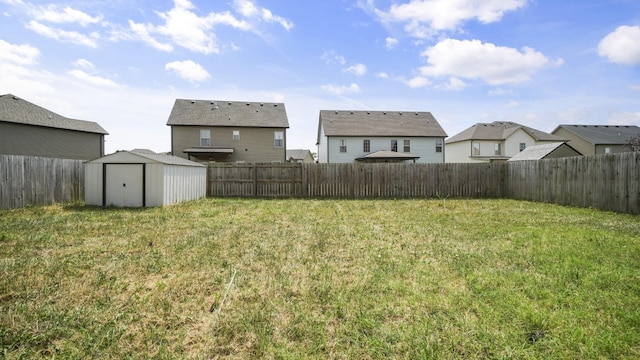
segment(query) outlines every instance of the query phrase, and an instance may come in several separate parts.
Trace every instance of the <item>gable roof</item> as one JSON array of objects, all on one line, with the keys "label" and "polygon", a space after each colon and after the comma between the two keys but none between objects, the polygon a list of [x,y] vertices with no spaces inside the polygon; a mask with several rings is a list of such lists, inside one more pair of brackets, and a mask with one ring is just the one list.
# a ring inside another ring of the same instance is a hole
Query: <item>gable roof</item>
[{"label": "gable roof", "polygon": [[150,163],[148,162],[159,163],[169,165],[174,165],[198,167],[205,167],[206,165],[175,156],[163,154],[159,154],[147,149],[136,149],[132,150],[123,150],[89,161],[89,163],[107,163],[111,162],[118,163],[126,163],[131,162],[130,160],[134,158],[138,159],[142,158],[142,163]]},{"label": "gable roof", "polygon": [[418,137],[446,137],[447,135],[440,125],[430,112],[367,111],[353,111],[321,110],[320,114],[318,134],[318,142],[320,139],[320,131],[322,126],[325,136],[395,136]]},{"label": "gable roof", "polygon": [[108,133],[100,125],[95,122],[73,119],[62,116],[11,94],[0,95],[0,122],[6,122],[29,125],[54,128],[101,134],[107,135]]},{"label": "gable roof", "polygon": [[557,131],[561,128],[574,134],[595,145],[604,144],[613,144],[623,145],[627,143],[629,139],[636,136],[640,136],[640,127],[633,125],[559,125],[553,132]]},{"label": "gable roof", "polygon": [[290,150],[286,150],[286,159],[290,159],[292,158],[297,160],[301,160],[305,159],[307,155],[311,155],[311,154],[310,150],[304,149],[288,149]]},{"label": "gable roof", "polygon": [[512,157],[508,161],[515,161],[536,160],[540,160],[545,158],[558,149],[562,147],[567,147],[569,148],[578,154],[581,154],[579,152],[565,142],[557,142],[553,143],[529,146],[522,151]]},{"label": "gable roof", "polygon": [[176,99],[167,123],[168,126],[212,126],[235,127],[256,127],[279,128],[288,128],[289,126],[285,107],[283,103],[269,103],[209,100],[198,100]]},{"label": "gable roof", "polygon": [[504,140],[517,131],[521,129],[526,132],[537,141],[565,141],[561,137],[554,135],[513,122],[504,122],[496,121],[491,123],[477,123],[448,139],[447,139],[446,143],[451,143],[472,140]]}]

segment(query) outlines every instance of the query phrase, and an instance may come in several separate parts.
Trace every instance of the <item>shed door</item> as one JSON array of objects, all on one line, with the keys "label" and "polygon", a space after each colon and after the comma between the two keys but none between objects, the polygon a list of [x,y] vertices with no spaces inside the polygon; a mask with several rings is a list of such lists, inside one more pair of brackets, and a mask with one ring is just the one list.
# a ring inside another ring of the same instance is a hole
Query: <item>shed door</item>
[{"label": "shed door", "polygon": [[143,173],[144,164],[106,164],[105,169],[105,198],[105,205],[109,206],[130,207],[140,207],[144,206],[143,201],[144,194],[143,187],[144,178]]}]

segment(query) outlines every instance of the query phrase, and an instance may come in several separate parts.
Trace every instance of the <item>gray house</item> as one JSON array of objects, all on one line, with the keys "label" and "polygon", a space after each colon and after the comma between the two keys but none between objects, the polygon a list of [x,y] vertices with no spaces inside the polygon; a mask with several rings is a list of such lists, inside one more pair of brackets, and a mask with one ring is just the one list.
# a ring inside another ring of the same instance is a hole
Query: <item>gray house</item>
[{"label": "gray house", "polygon": [[0,154],[35,156],[88,160],[104,156],[104,137],[109,134],[96,122],[72,119],[60,115],[10,94],[0,95]]},{"label": "gray house", "polygon": [[176,99],[167,123],[171,128],[171,151],[173,155],[200,162],[286,162],[286,130],[289,126],[285,107],[283,103],[269,103],[208,100],[198,100]]},{"label": "gray house", "polygon": [[430,112],[366,111],[352,111],[320,110],[317,140],[318,152],[318,163],[387,162],[444,163],[444,140],[447,135],[440,125]]},{"label": "gray house", "polygon": [[616,153],[623,152],[632,152],[631,148],[627,146],[628,141],[633,137],[640,136],[640,127],[632,125],[560,125],[551,133],[560,136],[569,140],[569,144],[584,155],[590,155]]}]

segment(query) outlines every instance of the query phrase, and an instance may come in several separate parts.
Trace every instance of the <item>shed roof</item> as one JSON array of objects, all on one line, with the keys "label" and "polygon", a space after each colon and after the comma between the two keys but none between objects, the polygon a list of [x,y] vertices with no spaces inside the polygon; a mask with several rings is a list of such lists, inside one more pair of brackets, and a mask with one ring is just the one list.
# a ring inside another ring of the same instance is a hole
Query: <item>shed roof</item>
[{"label": "shed roof", "polygon": [[[447,137],[446,133],[430,112],[380,111],[356,111],[320,110],[319,127],[322,126],[324,131],[325,136],[394,136],[417,137]],[[318,133],[318,142],[320,139],[320,127]]]},{"label": "shed roof", "polygon": [[0,121],[22,124],[85,132],[103,134],[109,134],[98,123],[89,121],[73,119],[62,116],[11,94],[0,95]]},{"label": "shed roof", "polygon": [[448,139],[447,139],[446,143],[452,143],[470,140],[504,140],[520,129],[524,130],[537,141],[562,141],[567,140],[557,136],[513,122],[506,122],[496,121],[491,123],[477,123]]},{"label": "shed roof", "polygon": [[156,153],[150,150],[142,149],[137,149],[135,150],[126,150],[118,151],[114,153],[106,155],[100,158],[89,161],[87,163],[108,163],[112,161],[116,163],[122,163],[133,162],[132,159],[140,159],[139,161],[143,163],[159,163],[169,165],[189,166],[196,167],[205,167],[206,165],[202,164],[179,157],[170,155]]},{"label": "shed roof", "polygon": [[640,136],[640,127],[633,125],[560,125],[553,131],[554,133],[562,128],[574,134],[595,145],[605,144],[616,145],[623,145],[627,143],[629,139],[636,136]]},{"label": "shed roof", "polygon": [[544,144],[538,145],[530,146],[526,148],[522,151],[512,157],[508,161],[515,161],[536,160],[540,160],[545,158],[555,151],[561,147],[567,147],[579,154],[579,152],[569,145],[564,142],[555,142],[553,143]]},{"label": "shed roof", "polygon": [[198,100],[176,99],[167,123],[168,126],[210,126],[243,127],[289,128],[285,105],[282,103],[250,102],[211,100]]}]

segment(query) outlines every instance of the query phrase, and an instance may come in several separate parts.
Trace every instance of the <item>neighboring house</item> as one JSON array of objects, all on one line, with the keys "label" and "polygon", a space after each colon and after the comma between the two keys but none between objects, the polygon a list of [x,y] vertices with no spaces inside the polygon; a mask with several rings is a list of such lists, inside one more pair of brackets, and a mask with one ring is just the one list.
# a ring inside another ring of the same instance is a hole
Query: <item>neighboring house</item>
[{"label": "neighboring house", "polygon": [[290,150],[286,150],[286,158],[287,162],[306,163],[314,163],[314,158],[310,150],[302,149],[292,149]]},{"label": "neighboring house", "polygon": [[583,155],[565,142],[552,143],[532,146],[528,147],[524,150],[515,155],[508,160],[509,162],[516,161],[537,160],[579,156]]},{"label": "neighboring house", "polygon": [[445,158],[447,163],[505,161],[522,151],[531,146],[559,142],[564,142],[564,138],[512,122],[493,122],[491,123],[478,123],[448,139],[446,143],[447,152]]},{"label": "neighboring house", "polygon": [[171,127],[171,149],[172,155],[200,162],[271,162],[278,161],[283,163],[286,159],[286,130],[289,126],[284,103],[268,103],[206,100],[195,100],[177,99],[170,114],[167,125]]},{"label": "neighboring house", "polygon": [[444,139],[448,136],[430,112],[355,111],[320,110],[317,141],[318,151],[318,162],[323,163],[385,162],[400,162],[439,163],[444,162]]},{"label": "neighboring house", "polygon": [[60,115],[10,94],[0,95],[0,154],[35,156],[87,160],[104,156],[104,137],[109,134],[96,122],[72,119]]},{"label": "neighboring house", "polygon": [[630,139],[640,135],[640,127],[632,125],[560,125],[551,133],[567,139],[569,144],[584,155],[590,155],[616,153],[623,152],[631,152],[632,148],[626,145]]}]

